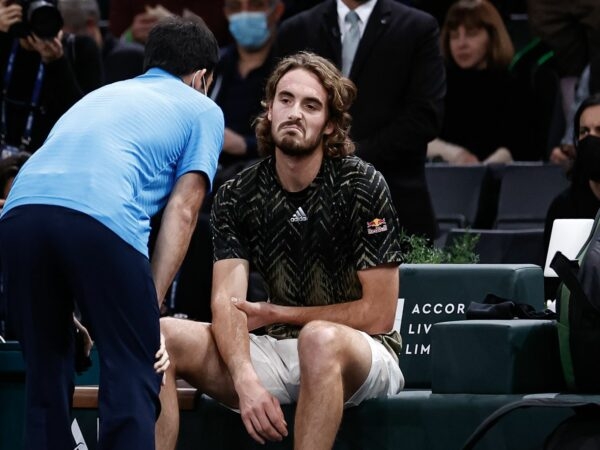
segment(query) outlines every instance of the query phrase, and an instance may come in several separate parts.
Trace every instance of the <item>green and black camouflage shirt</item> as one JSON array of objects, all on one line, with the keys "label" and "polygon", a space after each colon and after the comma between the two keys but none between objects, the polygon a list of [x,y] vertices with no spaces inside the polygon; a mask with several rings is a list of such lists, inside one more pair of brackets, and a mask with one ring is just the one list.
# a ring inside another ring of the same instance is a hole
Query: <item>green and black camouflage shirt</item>
[{"label": "green and black camouflage shirt", "polygon": [[[340,158],[325,158],[319,173],[310,185],[301,192],[291,193],[284,190],[278,181],[273,157],[269,157],[241,172],[222,186],[217,193],[213,206],[211,221],[215,260],[238,258],[248,260],[252,269],[258,271],[266,282],[270,303],[290,306],[309,306],[333,304],[360,299],[363,292],[356,271],[387,263],[401,263],[398,220],[384,177],[370,165],[355,156]],[[275,338],[297,337],[299,327],[282,324],[269,326],[267,332]],[[395,332],[385,336],[376,336],[396,357],[400,350],[400,336]]]}]

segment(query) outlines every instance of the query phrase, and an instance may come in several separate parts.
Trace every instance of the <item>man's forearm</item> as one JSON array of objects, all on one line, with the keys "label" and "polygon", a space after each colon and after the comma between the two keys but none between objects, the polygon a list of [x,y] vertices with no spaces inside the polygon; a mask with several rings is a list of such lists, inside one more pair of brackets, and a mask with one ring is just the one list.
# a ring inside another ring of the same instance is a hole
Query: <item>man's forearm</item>
[{"label": "man's forearm", "polygon": [[193,172],[182,175],[174,187],[164,212],[156,242],[152,259],[152,273],[157,293],[159,305],[163,301],[167,291],[181,265],[186,253],[197,222],[199,210],[205,195],[206,183],[203,174]]},{"label": "man's forearm", "polygon": [[342,324],[365,332],[369,334],[376,334],[385,333],[391,330],[395,314],[396,300],[385,305],[378,305],[377,307],[363,299],[330,305],[320,306],[296,307],[276,305],[271,305],[272,323],[284,323],[302,326],[309,322],[316,320],[324,320]]},{"label": "man's forearm", "polygon": [[197,222],[197,214],[190,211],[171,211],[167,208],[164,213],[156,243],[152,260],[152,271],[158,297],[159,305],[163,301],[167,291],[182,263],[185,256],[193,233]]},{"label": "man's forearm", "polygon": [[256,326],[262,326],[275,323],[282,323],[301,326],[315,320],[323,320],[342,324],[372,334],[386,333],[392,329],[397,305],[397,295],[399,291],[399,281],[398,268],[395,263],[357,272],[362,286],[363,295],[361,299],[323,306],[285,306],[262,302],[260,303],[241,302],[238,308],[244,310],[250,318],[250,323]]},{"label": "man's forearm", "polygon": [[241,259],[225,259],[215,262],[213,269],[213,289],[211,301],[212,319],[212,324],[211,328],[220,354],[227,367],[236,387],[243,386],[244,381],[256,377],[250,358],[250,343],[248,329],[248,323],[246,314],[236,308],[232,302],[233,297],[244,298],[248,285],[248,261]]},{"label": "man's forearm", "polygon": [[235,388],[239,393],[239,387],[247,385],[249,381],[257,381],[257,376],[252,365],[250,354],[250,341],[248,332],[246,315],[233,306],[230,299],[223,298],[217,307],[213,306],[213,320],[211,328],[221,357],[226,365],[234,383]]}]

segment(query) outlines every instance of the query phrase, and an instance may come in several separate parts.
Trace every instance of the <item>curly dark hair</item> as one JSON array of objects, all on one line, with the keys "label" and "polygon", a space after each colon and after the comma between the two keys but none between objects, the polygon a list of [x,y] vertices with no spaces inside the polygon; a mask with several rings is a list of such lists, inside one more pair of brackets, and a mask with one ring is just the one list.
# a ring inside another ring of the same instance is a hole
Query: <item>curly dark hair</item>
[{"label": "curly dark hair", "polygon": [[333,158],[347,156],[354,152],[355,146],[349,136],[351,117],[348,111],[356,96],[356,87],[352,81],[342,76],[340,72],[331,62],[324,58],[309,52],[301,52],[284,58],[278,63],[267,82],[265,89],[265,97],[262,103],[264,110],[255,120],[256,133],[259,153],[265,156],[273,155],[275,151],[275,145],[272,137],[271,122],[267,117],[268,109],[274,99],[278,83],[285,74],[295,69],[302,69],[312,73],[319,79],[327,94],[327,103],[330,123],[335,127],[332,133],[323,137],[323,146],[326,155]]}]

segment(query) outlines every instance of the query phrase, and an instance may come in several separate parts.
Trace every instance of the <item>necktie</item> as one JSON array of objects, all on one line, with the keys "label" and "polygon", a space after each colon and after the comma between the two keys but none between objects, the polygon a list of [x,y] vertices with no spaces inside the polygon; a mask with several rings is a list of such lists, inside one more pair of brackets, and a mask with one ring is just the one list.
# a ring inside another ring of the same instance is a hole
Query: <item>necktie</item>
[{"label": "necktie", "polygon": [[351,10],[345,15],[345,22],[350,24],[349,28],[345,33],[342,42],[342,73],[345,77],[349,75],[353,60],[360,40],[359,17],[356,12]]}]

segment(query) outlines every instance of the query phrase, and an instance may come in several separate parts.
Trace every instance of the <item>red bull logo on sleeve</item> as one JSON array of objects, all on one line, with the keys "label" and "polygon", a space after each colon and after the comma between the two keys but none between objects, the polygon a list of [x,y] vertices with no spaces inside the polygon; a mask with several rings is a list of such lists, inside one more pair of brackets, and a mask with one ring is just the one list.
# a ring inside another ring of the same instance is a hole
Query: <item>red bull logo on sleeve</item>
[{"label": "red bull logo on sleeve", "polygon": [[374,234],[382,232],[387,231],[387,227],[385,219],[376,218],[371,221],[367,221],[367,233],[370,234]]}]

